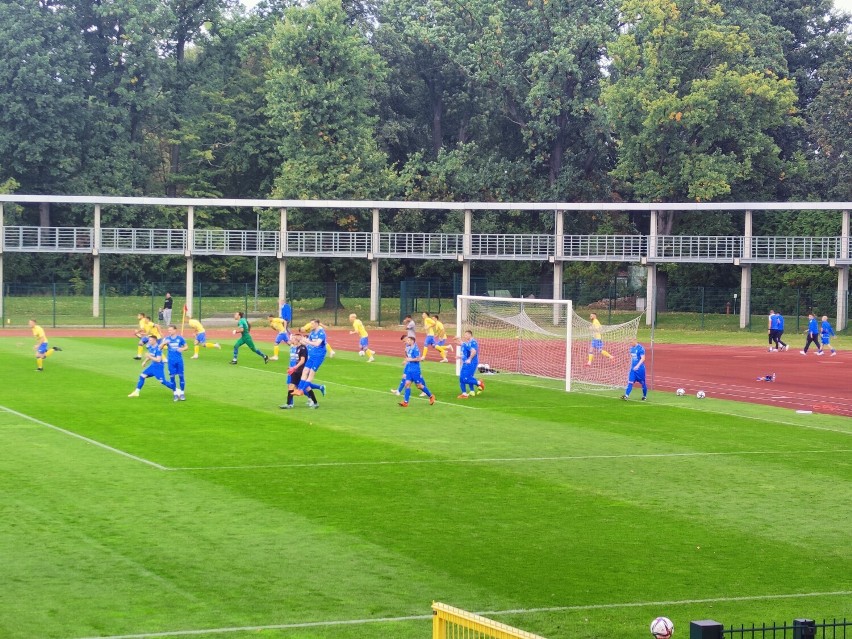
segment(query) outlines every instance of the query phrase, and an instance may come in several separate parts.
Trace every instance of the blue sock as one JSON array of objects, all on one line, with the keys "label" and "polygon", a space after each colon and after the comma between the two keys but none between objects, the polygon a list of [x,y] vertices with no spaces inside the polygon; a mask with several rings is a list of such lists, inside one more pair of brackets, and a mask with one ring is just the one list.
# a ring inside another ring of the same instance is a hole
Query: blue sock
[{"label": "blue sock", "polygon": [[404,391],[404,401],[407,402],[409,401],[411,393],[411,387],[407,386]]},{"label": "blue sock", "polygon": [[401,379],[401,380],[397,390],[399,392],[397,393],[401,393],[403,390],[405,386],[405,378]]},{"label": "blue sock", "polygon": [[431,391],[428,388],[424,383],[421,390],[428,396],[431,397],[432,395]]}]

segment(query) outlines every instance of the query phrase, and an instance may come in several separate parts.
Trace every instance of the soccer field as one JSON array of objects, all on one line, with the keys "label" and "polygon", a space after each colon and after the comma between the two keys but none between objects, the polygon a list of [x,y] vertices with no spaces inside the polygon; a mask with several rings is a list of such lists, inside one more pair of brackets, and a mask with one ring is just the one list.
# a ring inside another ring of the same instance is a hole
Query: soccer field
[{"label": "soccer field", "polygon": [[648,624],[657,614],[673,618],[676,636],[687,637],[691,619],[713,619],[728,624],[848,616],[852,608],[852,553],[848,550],[852,496],[852,419],[651,392],[650,402],[620,402],[621,391],[566,394],[557,382],[504,375],[487,376],[485,393],[463,402],[452,366],[426,362],[423,374],[438,400],[433,407],[415,395],[406,410],[390,392],[401,376],[401,358],[379,356],[373,364],[341,350],[316,375],[328,387],[319,409],[278,410],[285,397],[286,365],[241,352],[239,366],[230,366],[228,346],[187,361],[187,402],[173,403],[170,391],[150,380],[139,398],[128,398],[140,371],[133,339],[56,338],[64,350],[47,359],[44,373],[36,373],[30,338],[0,338],[0,458],[2,587],[0,591],[0,638],[9,639],[124,637],[411,639],[431,636],[430,603],[436,599],[554,639],[624,639],[648,636]]}]

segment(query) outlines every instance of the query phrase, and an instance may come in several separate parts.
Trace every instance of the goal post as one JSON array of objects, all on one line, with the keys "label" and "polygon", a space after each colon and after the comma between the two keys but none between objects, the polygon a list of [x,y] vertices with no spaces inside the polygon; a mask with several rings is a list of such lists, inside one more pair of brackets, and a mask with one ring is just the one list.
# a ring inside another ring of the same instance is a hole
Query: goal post
[{"label": "goal post", "polygon": [[457,334],[460,338],[468,329],[472,332],[480,347],[479,364],[487,363],[494,370],[565,380],[565,390],[570,392],[572,377],[572,322],[573,306],[571,300],[551,300],[461,295],[457,296]]},{"label": "goal post", "polygon": [[457,333],[460,337],[466,330],[471,330],[479,345],[479,360],[481,365],[486,363],[495,371],[564,380],[566,390],[607,390],[625,385],[629,366],[631,340],[637,336],[641,315],[621,324],[601,324],[589,311],[588,320],[574,312],[573,301],[526,298],[514,298],[460,295],[457,299]]}]

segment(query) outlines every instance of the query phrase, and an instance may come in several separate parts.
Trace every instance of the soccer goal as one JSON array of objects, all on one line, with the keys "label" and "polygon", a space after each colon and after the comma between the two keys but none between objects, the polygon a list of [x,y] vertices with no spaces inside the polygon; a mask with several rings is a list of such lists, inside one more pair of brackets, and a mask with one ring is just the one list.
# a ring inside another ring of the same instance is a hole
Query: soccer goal
[{"label": "soccer goal", "polygon": [[618,325],[595,324],[575,314],[571,300],[558,300],[492,297],[458,295],[457,300],[457,335],[471,330],[479,345],[479,361],[497,371],[564,380],[566,389],[608,389],[624,386],[628,372],[630,340],[636,337],[641,316]]}]

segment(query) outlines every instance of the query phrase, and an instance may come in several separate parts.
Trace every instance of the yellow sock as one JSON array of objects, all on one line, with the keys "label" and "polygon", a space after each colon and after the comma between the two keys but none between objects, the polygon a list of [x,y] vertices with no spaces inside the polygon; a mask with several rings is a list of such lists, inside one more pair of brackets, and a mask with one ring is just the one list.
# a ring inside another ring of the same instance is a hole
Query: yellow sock
[{"label": "yellow sock", "polygon": [[137,347],[137,357],[141,357],[143,353],[144,349],[143,346],[139,345]]},{"label": "yellow sock", "polygon": [[273,349],[273,356],[276,358],[278,358],[279,354],[279,346],[280,345],[276,344]]},{"label": "yellow sock", "polygon": [[604,350],[601,351],[604,356],[611,359],[613,356],[608,352]]},{"label": "yellow sock", "polygon": [[43,367],[43,359],[41,358],[37,358],[37,367],[40,371]]},{"label": "yellow sock", "polygon": [[194,355],[197,356],[199,355],[200,347],[197,343],[194,347]]},{"label": "yellow sock", "polygon": [[424,348],[422,354],[422,359],[424,359],[425,360],[427,356],[429,348],[424,346]]},{"label": "yellow sock", "polygon": [[444,346],[436,346],[435,348],[439,353],[440,354],[442,359],[446,359],[446,354],[447,348]]},{"label": "yellow sock", "polygon": [[373,358],[375,353],[370,349],[366,349],[366,351],[365,351],[368,358]]},{"label": "yellow sock", "polygon": [[334,351],[331,346],[330,343],[327,342],[326,346],[327,354],[331,355],[332,353],[333,355]]},{"label": "yellow sock", "polygon": [[55,349],[51,348],[45,352],[45,357],[48,357],[52,355],[55,351]]},{"label": "yellow sock", "polygon": [[588,357],[588,364],[591,364],[593,360],[593,354],[589,354]]}]

